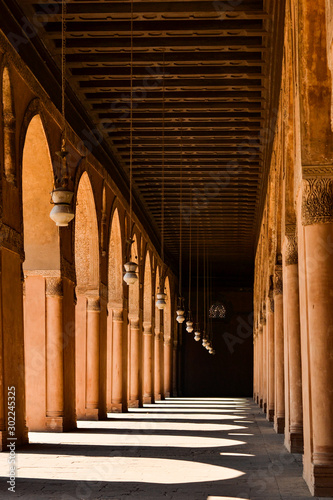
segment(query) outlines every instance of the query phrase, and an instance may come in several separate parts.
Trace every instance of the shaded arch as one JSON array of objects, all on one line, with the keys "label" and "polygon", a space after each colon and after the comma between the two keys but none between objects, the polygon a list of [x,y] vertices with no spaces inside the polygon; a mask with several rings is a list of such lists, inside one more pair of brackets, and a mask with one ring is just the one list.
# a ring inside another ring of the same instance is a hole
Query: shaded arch
[{"label": "shaded arch", "polygon": [[91,184],[89,177],[86,171],[82,173],[77,190],[76,199],[75,230],[75,264],[77,285],[80,290],[99,290],[99,247],[98,226],[95,201]]},{"label": "shaded arch", "polygon": [[14,102],[10,74],[8,66],[4,66],[2,74],[2,100],[3,122],[4,125],[3,130],[4,158],[4,169],[5,177],[8,182],[15,183],[16,179],[16,150],[15,146],[16,126]]},{"label": "shaded arch", "polygon": [[164,329],[163,331],[164,335],[164,339],[170,339],[171,337],[171,291],[169,277],[167,276],[165,280],[165,292],[167,296],[166,301],[166,306],[164,310]]},{"label": "shaded arch", "polygon": [[50,196],[54,183],[53,172],[50,152],[45,132],[40,115],[36,114],[31,120],[26,132],[22,158],[22,182],[23,216],[25,259],[23,266],[25,270],[37,269],[41,270],[52,269],[60,269],[59,230],[49,216],[51,208],[50,201]]},{"label": "shaded arch", "polygon": [[144,283],[143,306],[143,319],[144,323],[151,323],[152,317],[152,296],[153,292],[152,287],[152,270],[151,259],[149,250],[147,250],[146,254],[144,270]]},{"label": "shaded arch", "polygon": [[[129,286],[129,316],[132,318],[138,318],[139,314],[139,280],[137,280],[135,284]],[[134,233],[133,238],[133,242],[131,246],[130,260],[138,264],[138,242],[136,233]]]},{"label": "shaded arch", "polygon": [[161,327],[160,322],[160,312],[156,305],[157,296],[157,292],[158,294],[160,290],[160,267],[161,266],[157,265],[155,273],[155,331],[161,332],[160,331]]},{"label": "shaded arch", "polygon": [[115,306],[122,307],[123,297],[123,257],[122,238],[120,220],[118,208],[115,208],[111,222],[111,227],[109,245],[108,275],[108,300]]}]

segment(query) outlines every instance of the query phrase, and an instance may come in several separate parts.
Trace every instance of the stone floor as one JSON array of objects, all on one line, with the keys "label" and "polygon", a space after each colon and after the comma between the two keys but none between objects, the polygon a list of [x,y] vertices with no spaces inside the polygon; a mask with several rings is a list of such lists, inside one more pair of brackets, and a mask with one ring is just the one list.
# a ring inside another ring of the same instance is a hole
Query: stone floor
[{"label": "stone floor", "polygon": [[300,500],[312,498],[302,477],[301,456],[288,454],[283,445],[283,437],[276,434],[263,415],[250,399],[217,398],[213,399],[185,399],[177,398],[146,406],[142,409],[134,409],[128,414],[112,414],[107,421],[93,422],[79,422],[77,432],[63,434],[41,433],[30,433],[30,445],[17,450],[17,466],[16,493],[8,492],[8,453],[0,453],[0,498],[49,499],[65,500],[126,499],[155,500],[166,499],[215,500],[249,499],[254,500]]}]

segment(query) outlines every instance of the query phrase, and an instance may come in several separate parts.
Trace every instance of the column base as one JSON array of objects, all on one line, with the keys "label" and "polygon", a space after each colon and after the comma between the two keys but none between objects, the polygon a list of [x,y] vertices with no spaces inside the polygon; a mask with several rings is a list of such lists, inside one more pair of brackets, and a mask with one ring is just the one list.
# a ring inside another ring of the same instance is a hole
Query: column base
[{"label": "column base", "polygon": [[290,453],[298,453],[303,454],[304,450],[303,443],[303,433],[301,432],[293,432],[288,435],[286,435],[285,444],[285,445],[287,449]]},{"label": "column base", "polygon": [[138,408],[140,407],[139,402],[139,400],[129,400],[128,403],[128,408]]},{"label": "column base", "polygon": [[170,398],[171,393],[170,392],[166,392],[165,394],[165,398]]},{"label": "column base", "polygon": [[83,420],[90,420],[95,421],[99,420],[99,410],[96,408],[86,408],[85,411],[85,413],[82,419]]},{"label": "column base", "polygon": [[275,417],[274,422],[274,429],[276,433],[280,434],[284,434],[285,424],[285,418],[283,417]]},{"label": "column base", "polygon": [[[8,432],[6,431],[0,431],[0,452],[2,452],[9,451],[8,444],[9,442],[10,444],[10,436],[8,436]],[[13,436],[18,438],[15,442],[15,446],[22,446],[28,444],[29,444],[28,434],[28,430],[26,427],[23,432],[22,436],[19,437],[15,436]]]},{"label": "column base", "polygon": [[157,401],[161,401],[162,399],[162,398],[161,394],[155,394],[154,396],[154,400]]},{"label": "column base", "polygon": [[143,399],[143,404],[152,404],[153,400],[151,396],[144,396]]},{"label": "column base", "polygon": [[111,404],[110,413],[123,413],[123,404],[121,403],[113,403]]},{"label": "column base", "polygon": [[46,417],[45,420],[45,427],[47,432],[64,432],[64,421],[63,417]]},{"label": "column base", "polygon": [[266,414],[266,417],[269,422],[274,422],[274,409],[269,409]]},{"label": "column base", "polygon": [[313,496],[324,497],[329,497],[333,496],[333,465],[316,465],[312,464],[311,484],[304,478],[307,482],[310,491]]}]

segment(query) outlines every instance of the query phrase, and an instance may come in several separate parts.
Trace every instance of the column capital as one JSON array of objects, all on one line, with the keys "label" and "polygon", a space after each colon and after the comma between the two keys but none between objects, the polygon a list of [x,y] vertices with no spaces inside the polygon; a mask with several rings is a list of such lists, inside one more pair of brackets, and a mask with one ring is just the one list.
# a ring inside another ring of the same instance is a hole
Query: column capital
[{"label": "column capital", "polygon": [[310,177],[302,180],[302,224],[305,226],[320,223],[328,223],[333,222],[333,177],[320,177]]},{"label": "column capital", "polygon": [[283,293],[283,288],[282,269],[282,265],[279,264],[275,266],[274,277],[274,296],[279,295]]},{"label": "column capital", "polygon": [[285,265],[293,265],[298,263],[298,246],[296,226],[292,225],[286,226],[285,237]]},{"label": "column capital", "polygon": [[120,308],[117,308],[113,309],[113,321],[118,322],[123,322],[124,317],[124,310]]},{"label": "column capital", "polygon": [[62,278],[52,276],[54,277],[45,277],[46,296],[57,296],[62,297],[63,295],[63,287]]},{"label": "column capital", "polygon": [[146,335],[152,335],[152,326],[150,322],[143,322],[143,334]]},{"label": "column capital", "polygon": [[87,311],[91,311],[98,312],[100,311],[100,297],[98,296],[87,296]]}]

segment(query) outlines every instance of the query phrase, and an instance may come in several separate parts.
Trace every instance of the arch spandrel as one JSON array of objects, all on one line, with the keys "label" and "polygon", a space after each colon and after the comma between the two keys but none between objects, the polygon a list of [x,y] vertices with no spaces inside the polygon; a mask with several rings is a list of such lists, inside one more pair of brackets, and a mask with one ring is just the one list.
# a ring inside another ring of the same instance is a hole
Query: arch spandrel
[{"label": "arch spandrel", "polygon": [[83,172],[79,182],[76,198],[75,229],[75,263],[77,284],[79,292],[90,290],[99,290],[99,246],[98,227],[95,202],[92,187],[87,172]]},{"label": "arch spandrel", "polygon": [[123,257],[122,259],[123,251],[122,238],[119,212],[117,208],[115,208],[112,218],[109,244],[108,277],[108,299],[111,304],[118,307],[122,307],[123,297]]}]

